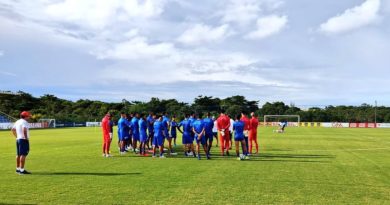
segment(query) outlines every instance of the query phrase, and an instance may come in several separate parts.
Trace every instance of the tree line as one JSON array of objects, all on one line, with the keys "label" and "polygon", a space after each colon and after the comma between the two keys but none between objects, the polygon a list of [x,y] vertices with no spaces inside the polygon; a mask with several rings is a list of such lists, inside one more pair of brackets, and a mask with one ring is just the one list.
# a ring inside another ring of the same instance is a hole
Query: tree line
[{"label": "tree line", "polygon": [[37,121],[43,118],[52,118],[62,122],[74,122],[99,121],[108,111],[118,117],[120,112],[135,113],[149,112],[158,113],[166,112],[172,115],[176,115],[179,119],[182,118],[184,113],[196,112],[201,113],[211,112],[215,117],[222,109],[229,115],[234,116],[242,112],[255,112],[262,121],[264,115],[301,115],[301,121],[310,122],[375,122],[375,109],[376,111],[376,122],[390,122],[390,107],[375,107],[368,104],[363,104],[359,106],[328,106],[324,108],[313,107],[305,110],[299,108],[293,105],[287,105],[282,102],[267,102],[259,108],[259,101],[252,101],[248,100],[243,96],[236,96],[228,97],[223,99],[210,96],[199,96],[194,99],[193,103],[180,102],[175,99],[166,99],[152,98],[147,102],[122,100],[121,102],[109,103],[95,100],[81,99],[76,101],[72,101],[59,98],[53,95],[47,94],[40,97],[35,97],[28,93],[19,91],[17,95],[0,95],[0,111],[17,118],[21,110],[30,110],[33,114],[32,120]]}]

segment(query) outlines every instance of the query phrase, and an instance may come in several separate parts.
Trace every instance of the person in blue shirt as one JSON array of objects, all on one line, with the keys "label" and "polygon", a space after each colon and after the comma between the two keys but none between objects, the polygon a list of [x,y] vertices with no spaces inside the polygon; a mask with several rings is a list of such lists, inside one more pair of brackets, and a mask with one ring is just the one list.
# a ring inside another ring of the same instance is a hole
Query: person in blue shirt
[{"label": "person in blue shirt", "polygon": [[145,156],[147,156],[146,151],[146,143],[148,138],[147,131],[147,121],[145,115],[146,114],[141,114],[140,117],[140,119],[138,123],[139,124],[139,128],[140,144],[140,155]]},{"label": "person in blue shirt", "polygon": [[126,129],[125,145],[125,152],[128,152],[129,149],[132,149],[132,126],[131,121],[133,117],[133,114],[132,113],[127,115],[127,121],[129,122],[130,126],[126,128],[127,130]]},{"label": "person in blue shirt", "polygon": [[170,135],[173,140],[174,146],[176,147],[177,131],[178,123],[176,121],[176,116],[173,116],[171,120],[170,131]]},{"label": "person in blue shirt", "polygon": [[154,127],[154,132],[153,151],[153,157],[156,157],[156,152],[158,146],[159,148],[160,159],[161,158],[165,158],[163,154],[164,145],[164,141],[163,141],[165,133],[163,129],[164,129],[164,126],[162,122],[162,116],[158,115],[160,116],[155,117],[158,119],[154,122],[153,129]]},{"label": "person in blue shirt", "polygon": [[191,133],[190,135],[192,140],[191,147],[191,148],[189,149],[194,150],[194,146],[193,141],[194,143],[195,137],[194,132],[192,132],[193,126],[194,121],[196,120],[195,118],[195,114],[196,113],[192,112],[188,120],[189,120],[191,128]]},{"label": "person in blue shirt", "polygon": [[148,147],[149,151],[152,146],[154,133],[153,132],[153,126],[155,119],[156,116],[151,112],[150,112],[148,117],[147,118],[148,134],[148,139],[146,145]]},{"label": "person in blue shirt", "polygon": [[208,112],[206,118],[203,119],[203,120],[205,127],[205,137],[207,144],[208,153],[210,154],[211,146],[212,148],[213,138],[213,132],[214,122],[211,118],[211,114],[212,113]]},{"label": "person in blue shirt", "polygon": [[202,116],[203,115],[199,114],[198,113],[197,118],[193,123],[192,128],[193,126],[193,132],[196,140],[197,146],[196,151],[197,149],[197,156],[199,160],[201,159],[200,154],[200,145],[202,145],[204,149],[207,159],[211,159],[210,158],[208,151],[207,144],[205,136],[205,125],[202,119],[201,120]]},{"label": "person in blue shirt", "polygon": [[136,113],[135,114],[131,121],[132,127],[132,142],[133,152],[136,153],[137,151],[137,142],[140,141],[139,128],[139,115],[140,114]]},{"label": "person in blue shirt", "polygon": [[168,145],[169,153],[171,154],[175,154],[172,148],[172,138],[169,133],[170,127],[170,121],[168,116],[166,112],[164,112],[163,115],[162,120],[163,126],[163,130],[165,134],[164,141],[164,143],[166,138],[168,141]]},{"label": "person in blue shirt", "polygon": [[248,154],[246,147],[246,145],[244,133],[244,126],[245,126],[244,122],[240,120],[241,116],[242,115],[237,115],[233,124],[234,138],[235,142],[235,146],[237,158],[239,160],[243,159],[240,157],[239,150],[239,143],[241,142],[243,153],[245,159],[249,159]]},{"label": "person in blue shirt", "polygon": [[[192,156],[196,157],[195,156],[193,153],[194,153],[193,146],[191,146],[193,143],[193,141],[191,137],[192,130],[191,125],[189,119],[190,114],[185,114],[185,119],[178,124],[178,129],[182,134],[182,142],[184,150],[184,154],[185,156],[189,156],[190,154],[188,153],[192,153]],[[180,129],[182,126],[183,130]]]},{"label": "person in blue shirt", "polygon": [[124,154],[125,152],[125,142],[127,139],[125,138],[128,138],[128,131],[130,126],[131,126],[129,121],[127,120],[127,116],[123,111],[121,114],[121,117],[118,122],[118,135],[120,151],[120,154]]}]

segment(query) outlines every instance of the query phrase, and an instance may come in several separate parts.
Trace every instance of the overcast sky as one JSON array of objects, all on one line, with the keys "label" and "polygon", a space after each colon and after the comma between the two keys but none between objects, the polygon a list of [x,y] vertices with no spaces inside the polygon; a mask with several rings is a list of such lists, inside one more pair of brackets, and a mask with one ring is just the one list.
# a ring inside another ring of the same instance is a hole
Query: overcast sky
[{"label": "overcast sky", "polygon": [[114,102],[122,99],[147,101],[152,97],[173,98],[190,103],[197,95],[209,95],[222,98],[234,95],[243,95],[252,100],[259,100],[261,104],[267,101],[282,101],[299,105],[330,105],[372,103],[376,100],[382,105],[390,105],[390,0],[384,0],[186,0],[37,0],[33,1],[1,0],[0,5],[0,90],[23,91],[39,96],[48,93],[72,100],[84,98]]}]

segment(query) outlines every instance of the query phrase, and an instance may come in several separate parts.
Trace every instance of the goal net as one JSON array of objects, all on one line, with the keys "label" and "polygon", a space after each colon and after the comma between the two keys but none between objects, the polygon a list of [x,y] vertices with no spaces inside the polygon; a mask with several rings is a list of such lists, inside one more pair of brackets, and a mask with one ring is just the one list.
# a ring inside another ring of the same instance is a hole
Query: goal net
[{"label": "goal net", "polygon": [[40,119],[39,122],[44,124],[43,127],[48,128],[56,128],[56,120],[54,119]]},{"label": "goal net", "polygon": [[300,116],[298,115],[264,115],[264,126],[279,126],[279,123],[283,121],[285,121],[287,122],[287,126],[294,127],[299,127],[300,121]]}]

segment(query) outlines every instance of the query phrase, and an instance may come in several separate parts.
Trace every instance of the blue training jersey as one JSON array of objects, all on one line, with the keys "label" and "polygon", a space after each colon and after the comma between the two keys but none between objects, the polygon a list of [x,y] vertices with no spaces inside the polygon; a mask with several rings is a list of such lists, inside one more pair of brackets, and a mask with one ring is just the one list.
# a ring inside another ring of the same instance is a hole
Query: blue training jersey
[{"label": "blue training jersey", "polygon": [[177,131],[176,130],[178,126],[177,122],[173,121],[171,123],[171,128],[170,132],[172,136],[176,135]]},{"label": "blue training jersey", "polygon": [[200,134],[205,128],[205,124],[204,124],[203,120],[199,119],[193,122],[193,127],[196,133]]},{"label": "blue training jersey", "polygon": [[155,121],[151,115],[150,114],[147,118],[147,121],[148,131],[151,132],[153,131],[153,125],[154,121]]},{"label": "blue training jersey", "polygon": [[130,124],[126,118],[120,118],[118,122],[118,136],[123,137],[129,136],[129,128]]},{"label": "blue training jersey", "polygon": [[185,119],[179,123],[178,127],[183,127],[183,135],[188,135],[192,132],[191,129],[190,121],[187,119]]},{"label": "blue training jersey", "polygon": [[212,135],[213,133],[214,121],[210,118],[206,117],[208,118],[204,118],[203,120],[205,128],[205,133],[208,135]]},{"label": "blue training jersey", "polygon": [[139,129],[140,135],[144,136],[145,138],[147,135],[146,133],[147,129],[147,124],[146,120],[145,120],[141,118],[139,121]]},{"label": "blue training jersey", "polygon": [[164,131],[167,136],[169,132],[168,128],[169,130],[169,126],[170,122],[168,117],[164,116],[163,117],[162,121],[163,127],[163,131]]},{"label": "blue training jersey", "polygon": [[154,137],[162,137],[163,135],[162,133],[164,128],[163,127],[163,123],[160,121],[155,121],[153,126],[154,130]]},{"label": "blue training jersey", "polygon": [[233,127],[234,133],[235,138],[244,138],[244,122],[239,120],[240,121],[236,121],[233,123]]},{"label": "blue training jersey", "polygon": [[138,118],[134,117],[131,121],[132,127],[132,134],[134,135],[138,135],[139,133],[139,122]]}]

